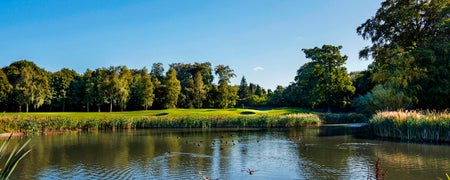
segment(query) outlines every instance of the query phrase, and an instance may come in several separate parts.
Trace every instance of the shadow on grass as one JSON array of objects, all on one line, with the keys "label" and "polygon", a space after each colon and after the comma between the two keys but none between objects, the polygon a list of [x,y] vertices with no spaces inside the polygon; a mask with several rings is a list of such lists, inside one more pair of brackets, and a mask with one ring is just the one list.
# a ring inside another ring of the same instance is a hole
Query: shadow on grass
[{"label": "shadow on grass", "polygon": [[256,112],[250,111],[244,111],[239,114],[244,115],[252,115],[256,114]]},{"label": "shadow on grass", "polygon": [[155,114],[155,116],[165,116],[169,114],[168,112],[165,112],[161,113]]}]

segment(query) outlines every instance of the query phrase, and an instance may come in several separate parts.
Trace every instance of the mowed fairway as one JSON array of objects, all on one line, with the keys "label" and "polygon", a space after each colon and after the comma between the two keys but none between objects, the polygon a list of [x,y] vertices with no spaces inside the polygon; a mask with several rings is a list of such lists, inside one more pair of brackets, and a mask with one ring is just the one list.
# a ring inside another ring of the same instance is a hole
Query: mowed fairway
[{"label": "mowed fairway", "polygon": [[2,116],[10,116],[27,117],[32,116],[37,118],[50,117],[61,117],[73,119],[96,118],[119,118],[117,117],[130,118],[152,116],[164,116],[172,118],[185,117],[209,117],[226,116],[230,116],[230,117],[243,115],[247,116],[252,115],[282,115],[302,113],[309,113],[306,110],[297,108],[279,108],[263,110],[249,109],[231,108],[233,109],[174,109],[158,110],[136,111],[110,112],[40,112],[18,113],[3,113]]}]

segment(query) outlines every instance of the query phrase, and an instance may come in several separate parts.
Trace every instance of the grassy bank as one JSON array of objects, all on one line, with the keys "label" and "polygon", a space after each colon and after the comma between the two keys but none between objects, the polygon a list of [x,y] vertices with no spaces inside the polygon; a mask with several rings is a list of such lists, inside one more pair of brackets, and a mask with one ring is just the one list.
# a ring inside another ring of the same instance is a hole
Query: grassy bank
[{"label": "grassy bank", "polygon": [[388,138],[392,138],[410,141],[425,142],[450,142],[450,113],[434,113],[426,112],[404,111],[398,111],[396,112],[380,112],[374,115],[370,122],[371,125],[376,136]]},{"label": "grassy bank", "polygon": [[3,113],[0,118],[0,129],[4,132],[12,132],[33,133],[57,131],[99,130],[114,129],[162,128],[214,128],[218,127],[233,128],[264,128],[293,127],[315,125],[319,125],[321,121],[318,115],[306,113],[303,109],[283,108],[282,109],[264,110],[265,111],[242,109],[227,109],[223,110],[211,109],[178,109],[147,111],[122,112],[84,113]]}]

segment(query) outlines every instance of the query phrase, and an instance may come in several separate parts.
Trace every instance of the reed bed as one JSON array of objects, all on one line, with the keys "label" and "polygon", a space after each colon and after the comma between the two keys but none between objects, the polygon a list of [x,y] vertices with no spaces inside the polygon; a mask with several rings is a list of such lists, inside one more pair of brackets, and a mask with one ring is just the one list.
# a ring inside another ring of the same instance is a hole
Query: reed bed
[{"label": "reed bed", "polygon": [[370,123],[376,136],[388,138],[392,138],[410,141],[425,142],[450,142],[450,113],[446,112],[439,112],[441,113],[433,112],[403,111],[390,111],[388,112],[379,112],[374,115],[370,121]]},{"label": "reed bed", "polygon": [[72,118],[65,116],[0,116],[0,129],[6,132],[18,132],[28,134],[35,134],[44,132],[63,131],[97,130],[132,129],[155,128],[271,128],[290,127],[311,126],[318,125],[322,122],[316,114],[290,114],[286,115],[253,115],[223,116],[218,115],[210,116],[160,116],[156,115],[136,117],[91,117],[79,118],[81,117]]}]

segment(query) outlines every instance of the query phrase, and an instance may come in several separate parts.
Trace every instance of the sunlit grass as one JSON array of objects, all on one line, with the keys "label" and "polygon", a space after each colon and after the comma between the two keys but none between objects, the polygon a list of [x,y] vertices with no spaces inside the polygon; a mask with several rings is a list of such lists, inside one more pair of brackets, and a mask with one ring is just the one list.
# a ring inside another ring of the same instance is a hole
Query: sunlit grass
[{"label": "sunlit grass", "polygon": [[44,113],[5,113],[0,118],[0,129],[6,132],[13,132],[34,133],[54,131],[69,131],[88,130],[111,129],[161,128],[220,128],[224,127],[241,128],[261,128],[284,127],[293,127],[315,125],[319,125],[321,121],[317,114],[297,113],[300,112],[306,112],[305,110],[292,108],[282,108],[280,109],[261,110],[249,109],[179,109],[157,110],[143,111],[121,112],[86,112]]},{"label": "sunlit grass", "polygon": [[297,108],[281,108],[266,110],[245,109],[235,108],[231,109],[173,109],[159,110],[137,111],[111,112],[44,112],[22,113],[3,113],[3,116],[32,117],[40,118],[41,117],[69,117],[73,119],[84,118],[101,118],[130,117],[134,117],[157,116],[163,114],[167,115],[169,117],[179,117],[216,116],[239,116],[242,112],[246,112],[250,111],[256,113],[253,115],[283,115],[297,113],[305,113],[309,111]]}]

